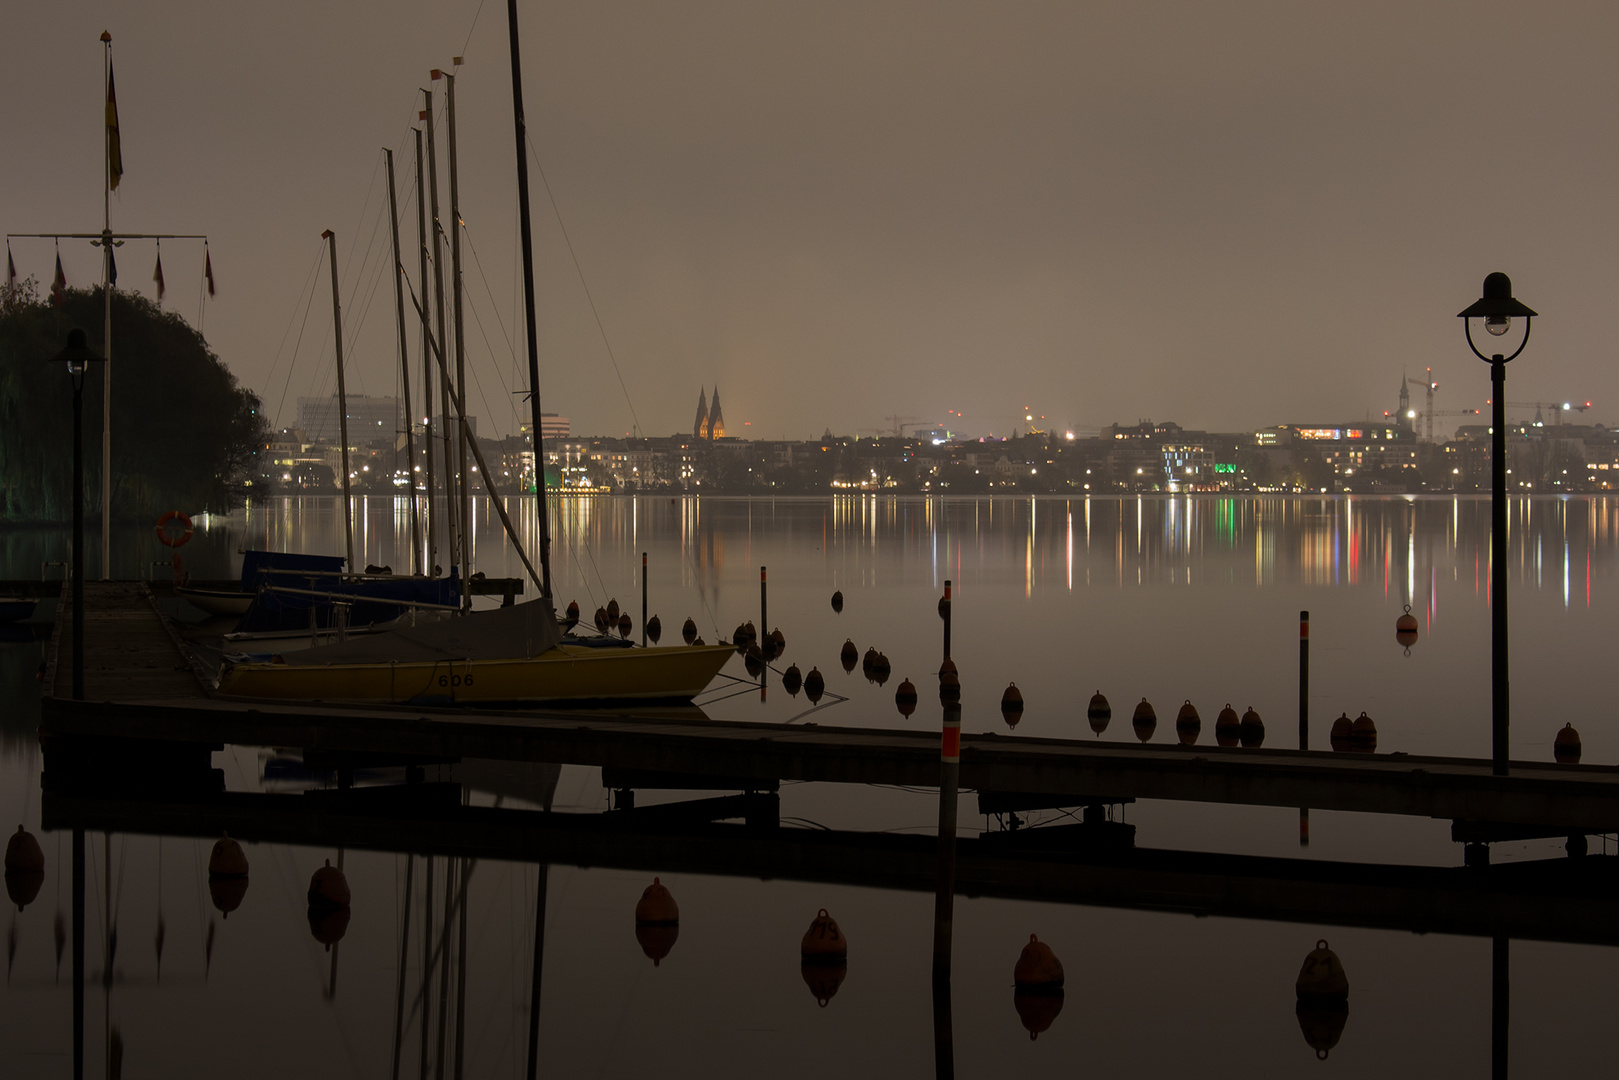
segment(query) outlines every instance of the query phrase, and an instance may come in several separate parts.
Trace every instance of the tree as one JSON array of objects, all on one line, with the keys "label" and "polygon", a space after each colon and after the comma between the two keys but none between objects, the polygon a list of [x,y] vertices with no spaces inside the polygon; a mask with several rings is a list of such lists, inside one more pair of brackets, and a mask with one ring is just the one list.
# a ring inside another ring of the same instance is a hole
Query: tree
[{"label": "tree", "polygon": [[[119,519],[147,520],[170,508],[192,513],[227,510],[249,493],[268,431],[257,396],[243,388],[192,326],[142,296],[113,292],[113,507]],[[84,329],[91,347],[104,355],[102,290],[68,290],[60,307],[42,301],[32,279],[0,291],[0,521],[63,521],[71,515],[71,390],[67,374],[48,360],[60,350],[69,328]],[[102,391],[106,365],[95,364],[85,376],[84,440],[86,512],[100,514]]]}]

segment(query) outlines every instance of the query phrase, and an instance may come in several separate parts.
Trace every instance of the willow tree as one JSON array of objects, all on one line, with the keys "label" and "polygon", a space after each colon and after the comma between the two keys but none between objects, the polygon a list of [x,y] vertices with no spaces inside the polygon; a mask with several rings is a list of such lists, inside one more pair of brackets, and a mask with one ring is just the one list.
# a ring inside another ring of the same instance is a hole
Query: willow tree
[{"label": "willow tree", "polygon": [[[169,508],[191,513],[227,510],[252,489],[268,430],[256,395],[242,388],[194,327],[140,295],[113,292],[114,345],[112,499],[116,519],[149,520]],[[66,290],[60,306],[41,299],[37,284],[31,279],[0,290],[0,520],[58,522],[71,518],[71,384],[61,365],[50,363],[71,328],[83,329],[95,351],[104,349],[102,290]],[[86,513],[100,515],[102,408],[102,365],[92,365],[85,382]]]}]

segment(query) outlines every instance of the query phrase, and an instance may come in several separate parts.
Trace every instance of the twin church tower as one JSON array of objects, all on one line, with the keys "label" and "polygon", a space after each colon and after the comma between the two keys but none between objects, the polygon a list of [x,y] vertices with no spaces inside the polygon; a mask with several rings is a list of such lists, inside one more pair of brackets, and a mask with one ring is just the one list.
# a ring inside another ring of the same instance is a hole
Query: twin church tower
[{"label": "twin church tower", "polygon": [[725,437],[725,429],[719,394],[716,386],[711,408],[708,403],[703,388],[700,392],[693,433],[695,439],[719,439]]}]

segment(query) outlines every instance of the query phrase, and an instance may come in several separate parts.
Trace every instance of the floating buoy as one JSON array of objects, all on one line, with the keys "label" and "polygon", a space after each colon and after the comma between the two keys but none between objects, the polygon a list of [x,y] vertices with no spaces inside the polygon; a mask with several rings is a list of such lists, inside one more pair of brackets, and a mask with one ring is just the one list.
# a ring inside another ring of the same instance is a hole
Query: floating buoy
[{"label": "floating buoy", "polygon": [[329,858],[323,867],[317,869],[312,876],[307,894],[307,901],[312,908],[349,906],[351,898],[350,890],[345,877],[341,870],[331,866]]},{"label": "floating buoy", "polygon": [[943,619],[948,618],[951,610],[952,601],[947,597],[941,597],[938,602],[937,609],[939,616]]},{"label": "floating buoy", "polygon": [[37,898],[45,879],[44,870],[40,868],[31,870],[7,870],[4,874],[5,885],[8,898],[16,905],[18,912],[22,911]]},{"label": "floating buoy", "polygon": [[42,872],[45,864],[43,852],[36,838],[19,824],[17,830],[8,840],[4,858],[4,869],[6,873],[19,872]]},{"label": "floating buoy", "polygon": [[1013,1002],[1021,1023],[1028,1032],[1032,1042],[1038,1035],[1049,1029],[1062,1010],[1064,997],[1062,989],[1040,990],[1018,988],[1014,993]]},{"label": "floating buoy", "polygon": [[801,965],[801,975],[820,1007],[826,1007],[847,976],[847,964],[841,961],[827,962],[815,962],[805,958]]},{"label": "floating buoy", "polygon": [[748,644],[744,656],[744,662],[747,673],[752,677],[758,677],[764,668],[764,661],[758,645]]},{"label": "floating buoy", "polygon": [[1009,727],[1015,727],[1020,720],[1024,711],[1024,701],[1021,692],[1014,683],[1010,683],[1003,693],[1000,706],[1003,719]]},{"label": "floating buoy", "polygon": [[838,925],[825,908],[821,908],[803,937],[801,944],[801,954],[805,963],[824,962],[841,962],[847,959],[847,943]]},{"label": "floating buoy", "polygon": [[779,654],[779,650],[773,637],[769,634],[765,634],[761,639],[758,647],[761,654],[766,661],[773,661]]},{"label": "floating buoy", "polygon": [[570,626],[578,624],[580,616],[580,611],[579,606],[576,600],[571,600],[566,609],[566,619]]},{"label": "floating buoy", "polygon": [[961,689],[959,678],[952,665],[952,669],[942,671],[940,677],[940,688],[939,692],[941,704],[947,704],[960,701]]},{"label": "floating buoy", "polygon": [[758,633],[754,624],[750,621],[743,624],[743,629],[747,636],[749,643],[757,643],[758,639]]},{"label": "floating buoy", "polygon": [[841,613],[844,606],[844,597],[842,591],[838,590],[833,593],[831,599],[831,606],[835,613]]},{"label": "floating buoy", "polygon": [[679,932],[679,923],[660,924],[638,923],[635,927],[635,937],[644,954],[653,961],[655,967],[660,966],[661,960],[669,954],[678,938]]},{"label": "floating buoy", "polygon": [[1218,746],[1229,747],[1238,745],[1240,734],[1240,720],[1238,714],[1228,702],[1217,716],[1215,727],[1215,734]]},{"label": "floating buoy", "polygon": [[697,628],[692,618],[688,617],[685,621],[682,628],[682,635],[684,642],[688,645],[692,645],[697,637]]},{"label": "floating buoy", "polygon": [[654,614],[647,622],[645,628],[648,638],[653,644],[657,644],[661,637],[661,621],[658,615]]},{"label": "floating buoy", "polygon": [[247,876],[210,878],[208,885],[211,903],[227,919],[228,914],[239,907],[245,898],[245,894],[249,886],[249,880]]},{"label": "floating buoy", "polygon": [[1357,752],[1368,753],[1375,752],[1377,744],[1377,729],[1374,721],[1363,711],[1352,723],[1349,741],[1350,749]]},{"label": "floating buoy", "polygon": [[785,636],[779,628],[774,628],[769,636],[770,640],[773,644],[776,656],[780,656],[784,653],[786,643]]},{"label": "floating buoy", "polygon": [[790,695],[796,697],[796,695],[803,686],[804,680],[800,669],[795,664],[790,666],[783,674],[782,681],[784,687]]},{"label": "floating buoy", "polygon": [[221,838],[214,843],[209,859],[208,870],[210,878],[223,878],[246,877],[249,872],[249,863],[239,843],[224,833]]},{"label": "floating buoy", "polygon": [[316,941],[324,945],[327,951],[344,937],[351,918],[351,910],[348,906],[334,907],[324,907],[312,906],[308,909],[307,916],[311,932]]},{"label": "floating buoy", "polygon": [[947,673],[951,675],[959,675],[957,667],[952,658],[946,657],[942,662],[938,672],[941,681]]},{"label": "floating buoy", "polygon": [[1107,698],[1098,690],[1090,700],[1087,709],[1087,718],[1092,731],[1099,736],[1104,732],[1110,723],[1112,712]]},{"label": "floating buoy", "polygon": [[918,696],[916,686],[906,677],[897,688],[895,695],[895,704],[901,715],[907,718],[913,714],[917,706]]},{"label": "floating buoy", "polygon": [[1330,1051],[1341,1039],[1349,1012],[1347,998],[1340,1000],[1318,1000],[1300,998],[1296,1005],[1296,1015],[1305,1041],[1315,1051],[1318,1060],[1327,1060]]},{"label": "floating buoy", "polygon": [[655,877],[653,882],[645,888],[635,908],[635,919],[638,924],[673,924],[679,922],[679,911],[678,906],[667,887],[662,885],[660,878]]},{"label": "floating buoy", "polygon": [[1144,696],[1140,703],[1136,706],[1132,719],[1132,726],[1137,738],[1144,743],[1150,740],[1154,733],[1157,721],[1155,711]]},{"label": "floating buoy", "polygon": [[1346,999],[1349,991],[1347,977],[1339,957],[1329,948],[1326,939],[1320,939],[1305,959],[1296,981],[1296,994],[1299,999],[1321,1000]]},{"label": "floating buoy", "polygon": [[1062,965],[1048,945],[1039,941],[1036,935],[1031,933],[1028,943],[1024,945],[1014,970],[1014,982],[1020,988],[1056,988],[1063,986],[1064,976]]},{"label": "floating buoy", "polygon": [[621,610],[615,597],[609,600],[605,610],[609,625],[617,625]]},{"label": "floating buoy", "polygon": [[879,654],[875,648],[869,646],[861,661],[862,671],[869,678],[871,677],[875,666],[876,660]]},{"label": "floating buoy", "polygon": [[702,637],[698,636],[691,644],[698,647],[705,646],[706,642]]},{"label": "floating buoy", "polygon": [[599,632],[606,633],[608,625],[608,619],[606,609],[602,607],[598,607],[593,617],[594,624]]},{"label": "floating buoy", "polygon": [[1567,722],[1564,728],[1558,731],[1554,740],[1554,758],[1558,763],[1577,764],[1581,758],[1582,748],[1579,733]]},{"label": "floating buoy", "polygon": [[1329,735],[1329,742],[1332,750],[1336,752],[1345,752],[1351,750],[1352,731],[1353,723],[1345,712],[1332,723]]},{"label": "floating buoy", "polygon": [[812,705],[818,703],[824,692],[825,685],[824,678],[815,666],[804,678],[803,689]]},{"label": "floating buoy", "polygon": [[632,617],[626,612],[620,614],[617,623],[618,630],[622,639],[627,639],[633,626]]},{"label": "floating buoy", "polygon": [[1180,744],[1189,745],[1195,744],[1200,733],[1201,725],[1201,719],[1196,709],[1188,698],[1178,712],[1176,720],[1176,729]]},{"label": "floating buoy", "polygon": [[1404,605],[1404,613],[1396,619],[1396,639],[1409,656],[1411,646],[1417,643],[1419,626],[1418,619],[1411,612],[1410,604]]},{"label": "floating buoy", "polygon": [[891,675],[892,669],[889,661],[885,654],[878,653],[872,667],[871,678],[879,686],[884,685]]},{"label": "floating buoy", "polygon": [[1262,746],[1265,734],[1264,726],[1260,715],[1250,705],[1242,716],[1239,728],[1239,737],[1241,745],[1246,748],[1252,748]]},{"label": "floating buoy", "polygon": [[840,653],[840,660],[845,672],[851,672],[859,659],[858,649],[850,639],[846,639]]},{"label": "floating buoy", "polygon": [[733,645],[737,648],[738,652],[745,652],[750,641],[745,624],[739,624],[733,633],[731,641]]}]

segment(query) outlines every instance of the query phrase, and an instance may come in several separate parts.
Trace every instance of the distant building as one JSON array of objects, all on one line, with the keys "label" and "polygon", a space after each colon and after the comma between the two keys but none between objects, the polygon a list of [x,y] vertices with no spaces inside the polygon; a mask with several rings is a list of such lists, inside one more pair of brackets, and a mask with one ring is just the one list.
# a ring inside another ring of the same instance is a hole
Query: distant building
[{"label": "distant building", "polygon": [[[348,435],[352,446],[382,438],[391,439],[401,429],[399,400],[391,396],[347,395]],[[298,426],[311,442],[336,444],[341,440],[339,398],[334,396],[318,398],[298,397]]]},{"label": "distant building", "polygon": [[697,439],[709,439],[709,413],[706,401],[706,388],[700,388],[699,400],[693,430],[693,437]]}]

